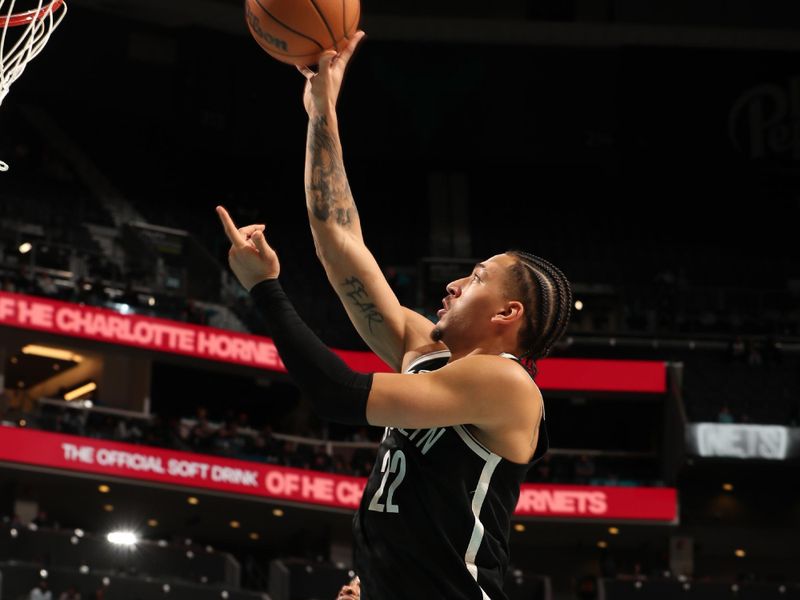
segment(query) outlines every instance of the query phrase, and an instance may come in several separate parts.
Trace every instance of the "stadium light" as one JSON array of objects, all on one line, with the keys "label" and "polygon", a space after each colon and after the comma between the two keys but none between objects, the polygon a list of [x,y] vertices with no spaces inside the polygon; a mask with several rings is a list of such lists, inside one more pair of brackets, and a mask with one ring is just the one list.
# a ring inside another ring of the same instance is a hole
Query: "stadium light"
[{"label": "stadium light", "polygon": [[33,344],[28,344],[21,349],[22,353],[25,354],[79,363],[83,360],[83,356],[73,353],[72,351],[63,349]]},{"label": "stadium light", "polygon": [[107,541],[115,545],[133,547],[138,541],[137,535],[131,531],[121,531],[112,531],[107,536]]},{"label": "stadium light", "polygon": [[94,382],[89,382],[89,383],[74,389],[68,392],[64,396],[65,401],[70,401],[80,397],[97,389],[97,384]]}]

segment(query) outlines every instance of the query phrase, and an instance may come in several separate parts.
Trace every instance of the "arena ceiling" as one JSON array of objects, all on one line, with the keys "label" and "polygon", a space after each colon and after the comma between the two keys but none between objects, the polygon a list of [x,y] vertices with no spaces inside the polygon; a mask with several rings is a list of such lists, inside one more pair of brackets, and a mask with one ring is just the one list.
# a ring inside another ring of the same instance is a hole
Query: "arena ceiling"
[{"label": "arena ceiling", "polygon": [[[719,47],[792,50],[800,49],[800,41],[794,30],[800,28],[800,4],[788,2],[759,3],[753,0],[720,3],[670,2],[666,0],[632,1],[624,0],[506,0],[502,3],[441,1],[433,2],[400,2],[393,0],[366,0],[363,5],[364,16],[361,25],[374,40],[393,41],[596,47],[631,45],[648,45],[686,47]],[[238,0],[138,0],[71,0],[72,7],[83,7],[123,17],[170,27],[199,27],[247,36],[243,17],[242,2]]]}]

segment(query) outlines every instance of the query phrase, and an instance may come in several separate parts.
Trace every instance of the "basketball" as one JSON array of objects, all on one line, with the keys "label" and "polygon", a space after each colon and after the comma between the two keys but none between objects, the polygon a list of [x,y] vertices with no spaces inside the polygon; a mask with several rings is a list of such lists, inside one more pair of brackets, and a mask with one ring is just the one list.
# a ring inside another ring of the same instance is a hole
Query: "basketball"
[{"label": "basketball", "polygon": [[356,32],[360,18],[360,0],[245,0],[246,22],[251,33],[262,49],[275,58],[286,63],[302,66],[317,64],[320,54],[331,49],[338,51],[343,49],[352,35]]}]

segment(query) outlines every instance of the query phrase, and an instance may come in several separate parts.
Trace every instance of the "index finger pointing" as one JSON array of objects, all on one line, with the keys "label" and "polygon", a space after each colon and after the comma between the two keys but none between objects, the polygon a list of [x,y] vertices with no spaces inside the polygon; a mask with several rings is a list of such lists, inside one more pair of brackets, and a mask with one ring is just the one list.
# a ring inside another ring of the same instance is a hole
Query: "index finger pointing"
[{"label": "index finger pointing", "polygon": [[247,246],[247,242],[239,232],[225,208],[221,206],[217,206],[216,211],[219,216],[226,234],[233,245],[239,248]]}]

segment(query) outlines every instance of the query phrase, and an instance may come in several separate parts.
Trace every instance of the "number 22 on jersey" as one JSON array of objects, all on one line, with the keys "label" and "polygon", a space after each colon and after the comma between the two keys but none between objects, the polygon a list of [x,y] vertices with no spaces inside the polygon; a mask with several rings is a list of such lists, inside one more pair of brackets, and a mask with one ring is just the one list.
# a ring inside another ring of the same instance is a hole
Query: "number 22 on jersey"
[{"label": "number 22 on jersey", "polygon": [[[393,452],[390,450],[385,453],[382,464],[381,473],[384,473],[381,483],[370,502],[368,509],[372,511],[378,512],[399,513],[399,506],[393,503],[393,494],[404,478],[406,470],[406,459],[403,451],[398,449]],[[380,502],[381,497],[390,474],[397,474],[389,487],[386,498],[385,505]]]}]

